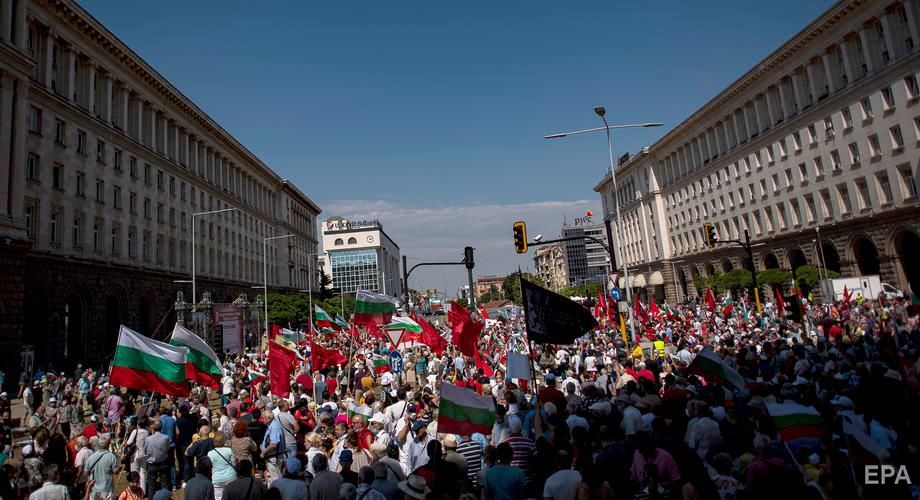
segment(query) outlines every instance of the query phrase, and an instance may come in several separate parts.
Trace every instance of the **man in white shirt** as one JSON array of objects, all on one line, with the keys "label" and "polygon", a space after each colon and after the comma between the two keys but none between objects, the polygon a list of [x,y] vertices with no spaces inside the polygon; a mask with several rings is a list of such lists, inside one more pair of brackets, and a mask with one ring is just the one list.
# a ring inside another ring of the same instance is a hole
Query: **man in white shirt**
[{"label": "man in white shirt", "polygon": [[557,451],[556,459],[559,470],[548,477],[544,484],[543,493],[543,498],[547,500],[570,500],[573,496],[573,492],[577,491],[582,479],[581,473],[571,468],[571,458],[568,452],[564,450]]},{"label": "man in white shirt", "polygon": [[621,425],[626,436],[630,436],[635,434],[642,429],[643,422],[642,424],[641,412],[630,403],[630,397],[624,393],[621,393],[615,400],[616,404],[621,410],[623,414],[623,418]]},{"label": "man in white shirt", "polygon": [[397,439],[404,443],[401,448],[400,459],[403,470],[407,476],[419,468],[427,464],[429,460],[427,452],[427,444],[435,439],[428,434],[426,425],[420,421],[414,421],[411,425],[411,433],[403,432],[398,435]]},{"label": "man in white shirt", "polygon": [[54,464],[44,466],[43,474],[46,479],[41,488],[35,491],[29,496],[29,500],[69,500],[70,498],[68,487],[57,483],[60,479],[60,474],[58,466]]}]

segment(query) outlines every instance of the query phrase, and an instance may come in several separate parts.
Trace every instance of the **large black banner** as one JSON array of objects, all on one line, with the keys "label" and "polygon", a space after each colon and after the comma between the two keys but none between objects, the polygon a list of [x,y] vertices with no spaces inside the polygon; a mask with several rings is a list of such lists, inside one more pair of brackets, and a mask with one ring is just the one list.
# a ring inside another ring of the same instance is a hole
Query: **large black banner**
[{"label": "large black banner", "polygon": [[589,311],[583,306],[565,297],[545,289],[526,280],[521,278],[521,288],[526,319],[527,335],[529,340],[541,344],[571,344],[579,337],[597,327],[598,323]]}]

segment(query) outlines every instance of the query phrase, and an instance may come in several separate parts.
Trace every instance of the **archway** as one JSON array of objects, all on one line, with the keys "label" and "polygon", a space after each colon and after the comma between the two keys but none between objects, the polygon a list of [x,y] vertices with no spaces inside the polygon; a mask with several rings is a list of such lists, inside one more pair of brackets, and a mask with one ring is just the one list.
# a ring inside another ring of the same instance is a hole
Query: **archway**
[{"label": "archway", "polygon": [[50,340],[47,333],[48,305],[47,297],[43,290],[36,287],[27,289],[24,297],[23,310],[23,334],[24,344],[30,344],[34,346],[34,361],[33,365],[35,369],[46,369],[50,360],[49,351]]},{"label": "archway", "polygon": [[853,243],[852,247],[853,251],[854,259],[861,275],[875,275],[880,274],[880,257],[877,249],[873,242],[865,237],[858,237]]},{"label": "archway", "polygon": [[790,267],[793,273],[800,267],[807,265],[808,263],[807,259],[804,252],[799,248],[794,248],[789,251],[788,256],[790,264]]},{"label": "archway", "polygon": [[829,242],[821,244],[822,256],[824,263],[824,267],[829,270],[839,273],[841,270],[841,260],[838,252],[834,244]]},{"label": "archway", "polygon": [[781,266],[779,266],[778,258],[771,251],[763,255],[763,263],[764,269],[777,269]]},{"label": "archway", "polygon": [[70,293],[65,300],[65,325],[66,337],[66,355],[71,359],[81,360],[85,358],[86,351],[84,338],[86,311],[86,305],[82,297],[76,293]]},{"label": "archway", "polygon": [[151,320],[152,316],[151,312],[152,306],[150,299],[146,296],[141,296],[138,301],[138,333],[149,336],[152,331]]},{"label": "archway", "polygon": [[745,256],[741,258],[740,262],[741,268],[746,270],[749,271],[754,271],[754,268],[753,261],[749,258]]},{"label": "archway", "polygon": [[908,230],[903,230],[895,235],[893,242],[895,251],[899,259],[904,280],[909,284],[911,289],[920,291],[920,261],[916,257],[917,248],[920,248],[920,237],[915,232]]},{"label": "archway", "polygon": [[109,295],[106,300],[105,311],[105,328],[101,340],[103,346],[111,345],[113,346],[116,344],[121,324],[123,323],[123,310],[120,299],[114,295]]},{"label": "archway", "polygon": [[688,296],[688,282],[686,274],[682,269],[678,273],[678,280],[681,291],[681,297],[685,300]]},{"label": "archway", "polygon": [[729,259],[727,259],[722,262],[722,271],[724,272],[728,272],[733,270],[733,265]]},{"label": "archway", "polygon": [[709,277],[713,276],[715,273],[715,268],[713,264],[712,263],[708,263],[704,265],[706,276]]}]

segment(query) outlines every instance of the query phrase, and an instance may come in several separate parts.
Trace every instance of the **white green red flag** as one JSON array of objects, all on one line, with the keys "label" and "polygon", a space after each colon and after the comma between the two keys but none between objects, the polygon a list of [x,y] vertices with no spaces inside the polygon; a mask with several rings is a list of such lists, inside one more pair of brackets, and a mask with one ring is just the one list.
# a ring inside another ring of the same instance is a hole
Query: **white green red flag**
[{"label": "white green red flag", "polygon": [[492,397],[486,397],[478,396],[473,390],[466,388],[460,388],[445,382],[441,387],[441,395],[439,404],[438,423],[438,432],[457,434],[463,436],[469,436],[475,433],[489,434],[496,420],[494,400]]},{"label": "white green red flag", "polygon": [[396,309],[396,299],[387,295],[377,293],[363,290],[359,290],[356,295],[356,299],[353,322],[356,324],[389,324]]},{"label": "white green red flag", "polygon": [[410,318],[405,316],[394,316],[389,324],[381,327],[391,340],[394,336],[389,332],[396,332],[395,337],[400,339],[398,343],[420,342],[422,339],[422,327]]},{"label": "white green red flag", "polygon": [[767,410],[780,437],[791,447],[809,443],[817,443],[825,433],[824,419],[814,407],[793,403],[772,404],[767,403]]},{"label": "white green red flag", "polygon": [[731,385],[738,388],[744,388],[746,384],[744,377],[731,367],[726,364],[714,351],[712,346],[705,346],[701,352],[697,355],[687,368],[688,372],[703,376],[708,381],[716,381],[725,384]]},{"label": "white green red flag", "polygon": [[315,317],[316,327],[320,329],[325,328],[331,328],[333,323],[333,318],[323,309],[319,306],[315,304]]},{"label": "white green red flag", "polygon": [[351,330],[351,326],[340,314],[336,314],[336,315],[333,321],[333,324],[343,331]]},{"label": "white green red flag", "polygon": [[389,358],[382,356],[374,356],[372,360],[373,361],[374,371],[375,374],[381,374],[390,371],[389,362]]},{"label": "white green red flag", "polygon": [[223,376],[223,368],[214,350],[199,336],[176,322],[170,339],[169,344],[188,348],[186,364],[186,376],[188,380],[213,389],[219,389],[221,380]]},{"label": "white green red flag", "polygon": [[188,348],[168,344],[150,339],[121,325],[110,375],[110,381],[112,385],[143,391],[153,391],[172,396],[189,396],[190,387],[186,377],[186,368]]},{"label": "white green red flag", "polygon": [[256,371],[252,369],[248,369],[247,377],[251,385],[258,384],[268,379],[268,378],[264,373]]}]

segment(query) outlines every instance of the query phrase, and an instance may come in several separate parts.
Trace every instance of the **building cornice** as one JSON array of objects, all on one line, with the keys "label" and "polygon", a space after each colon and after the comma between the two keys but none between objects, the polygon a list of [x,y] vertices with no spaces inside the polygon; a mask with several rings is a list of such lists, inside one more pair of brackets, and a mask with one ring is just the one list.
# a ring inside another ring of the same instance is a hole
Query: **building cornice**
[{"label": "building cornice", "polygon": [[263,174],[280,183],[283,179],[224,129],[214,120],[169,82],[142,58],[119,39],[88,12],[72,0],[31,0],[32,3],[44,8],[63,22],[68,24],[94,43],[98,49],[104,50],[114,59],[123,64],[122,68],[132,72],[140,80],[167,102],[174,106],[224,146],[255,167],[261,170]]}]

